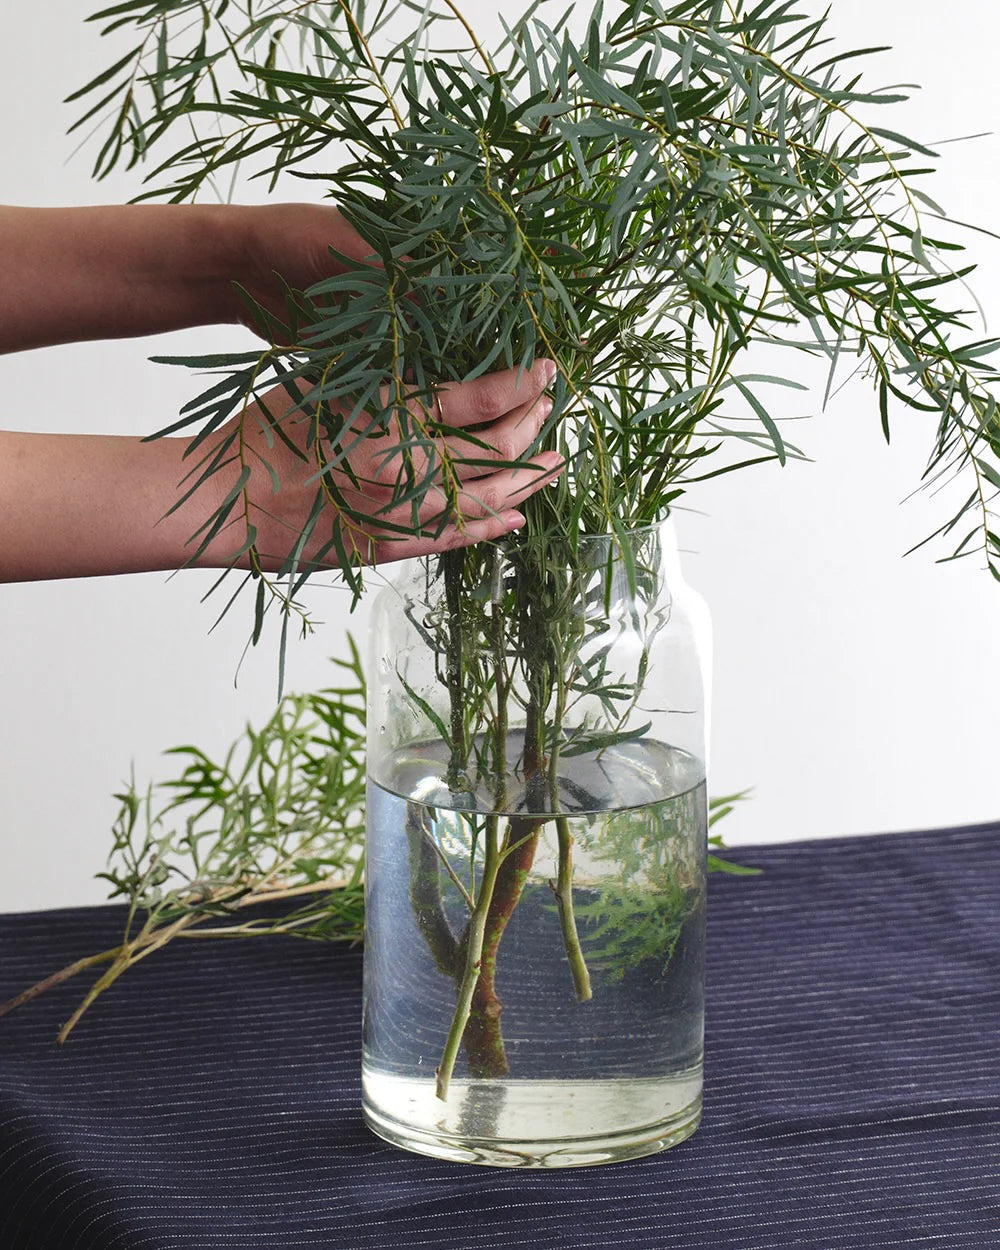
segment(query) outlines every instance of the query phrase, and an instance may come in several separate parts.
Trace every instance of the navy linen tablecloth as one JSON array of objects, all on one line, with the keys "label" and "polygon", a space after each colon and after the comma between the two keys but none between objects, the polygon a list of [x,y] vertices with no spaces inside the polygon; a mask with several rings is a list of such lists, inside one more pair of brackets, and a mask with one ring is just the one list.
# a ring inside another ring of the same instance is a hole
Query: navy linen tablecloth
[{"label": "navy linen tablecloth", "polygon": [[[0,1250],[231,1250],[646,1247],[655,1250],[928,1247],[1000,1247],[1000,824],[952,830],[774,846],[740,854],[766,872],[754,879],[715,878],[710,889],[707,1090],[704,1125],[691,1140],[664,1154],[625,1164],[560,1172],[521,1172],[446,1164],[396,1151],[366,1132],[358,1108],[360,952],[278,939],[174,945],[126,975],[59,1050],[53,1036],[86,987],[70,981],[0,1023]],[[0,995],[5,997],[69,961],[115,943],[122,909],[107,907],[0,917]]]}]

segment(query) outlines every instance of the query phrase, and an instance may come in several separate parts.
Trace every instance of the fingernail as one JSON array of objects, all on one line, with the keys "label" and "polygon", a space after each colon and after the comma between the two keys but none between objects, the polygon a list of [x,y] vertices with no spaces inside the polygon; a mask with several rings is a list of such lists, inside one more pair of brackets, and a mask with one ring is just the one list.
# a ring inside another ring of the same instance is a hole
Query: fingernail
[{"label": "fingernail", "polygon": [[537,414],[540,421],[544,421],[551,413],[553,408],[553,400],[547,396],[542,396],[536,404]]},{"label": "fingernail", "polygon": [[542,363],[542,368],[543,386],[547,387],[553,383],[557,375],[558,370],[555,361],[546,358]]},{"label": "fingernail", "polygon": [[526,518],[521,512],[514,510],[509,510],[502,513],[500,518],[504,525],[509,529],[517,529],[522,527],[526,522]]}]

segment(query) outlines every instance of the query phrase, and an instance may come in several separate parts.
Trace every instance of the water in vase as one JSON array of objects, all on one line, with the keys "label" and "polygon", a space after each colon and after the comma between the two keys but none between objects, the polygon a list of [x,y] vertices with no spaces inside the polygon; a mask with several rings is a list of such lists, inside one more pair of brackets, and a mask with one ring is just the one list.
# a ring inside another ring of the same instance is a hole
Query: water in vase
[{"label": "water in vase", "polygon": [[[484,814],[481,796],[451,792],[441,781],[446,772],[445,747],[423,743],[398,758],[389,784],[369,784],[363,1077],[365,1117],[377,1132],[400,1145],[442,1157],[511,1166],[567,1166],[635,1157],[683,1140],[697,1125],[700,1108],[703,1010],[705,791],[701,765],[687,753],[656,743],[632,743],[560,761],[557,814],[531,810],[530,794],[511,776],[505,812]],[[467,967],[473,912],[489,872],[489,846],[509,863],[495,882],[475,1001],[445,1091],[439,1075]],[[567,847],[572,867],[572,887],[559,892],[566,878]]]}]

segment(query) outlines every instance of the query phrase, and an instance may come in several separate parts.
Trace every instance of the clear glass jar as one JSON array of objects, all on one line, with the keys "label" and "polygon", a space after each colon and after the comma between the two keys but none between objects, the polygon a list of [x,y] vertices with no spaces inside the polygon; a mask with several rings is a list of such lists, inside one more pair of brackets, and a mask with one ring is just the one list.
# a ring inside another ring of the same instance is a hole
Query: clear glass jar
[{"label": "clear glass jar", "polygon": [[522,540],[502,549],[488,545],[410,563],[373,605],[370,653],[363,1088],[365,1120],[382,1137],[410,1150],[455,1160],[510,1166],[560,1167],[627,1159],[661,1150],[691,1135],[701,1115],[706,816],[705,741],[707,613],[681,577],[672,524],[668,522],[617,536],[583,538],[574,544]]}]

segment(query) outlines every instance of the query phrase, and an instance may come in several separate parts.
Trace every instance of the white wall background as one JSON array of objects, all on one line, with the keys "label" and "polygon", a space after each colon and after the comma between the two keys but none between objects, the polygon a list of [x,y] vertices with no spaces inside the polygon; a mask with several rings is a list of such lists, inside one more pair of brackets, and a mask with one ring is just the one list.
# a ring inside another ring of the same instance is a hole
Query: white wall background
[{"label": "white wall background", "polygon": [[[858,386],[844,390],[822,415],[798,428],[798,440],[816,462],[783,470],[769,466],[709,484],[690,496],[679,526],[690,580],[709,600],[717,629],[712,788],[716,794],[753,785],[755,797],[726,822],[733,844],[938,826],[992,819],[1000,815],[995,701],[1000,688],[1000,590],[973,560],[936,567],[927,549],[902,561],[901,554],[944,519],[943,503],[925,495],[900,507],[920,476],[932,430],[915,416],[898,419],[891,449],[882,443],[873,396]],[[238,610],[209,636],[216,608],[199,602],[212,575],[191,573],[0,587],[0,912],[99,901],[105,888],[91,879],[107,855],[114,791],[134,766],[139,781],[165,775],[159,752],[183,741],[218,750],[273,705],[276,669],[274,640],[250,656],[233,682],[250,618]],[[74,114],[59,101],[111,59],[81,16],[91,8],[74,0],[49,0],[43,5],[16,5],[5,16],[5,70],[0,82],[0,202],[42,205],[124,202],[138,191],[134,175],[91,183],[88,156],[63,134]],[[850,46],[895,45],[869,72],[878,83],[922,83],[924,89],[888,123],[930,143],[998,128],[1000,117],[993,62],[1000,22],[991,0],[952,0],[944,23],[938,0],[833,0],[832,26]],[[184,371],[148,364],[149,354],[237,348],[249,339],[241,330],[215,329],[108,344],[73,345],[0,358],[0,421],[10,428],[141,434],[164,424],[195,391]],[[944,147],[931,192],[958,216],[999,228],[1000,138],[993,135]],[[311,604],[327,625],[289,656],[289,688],[324,684],[348,623],[346,594],[331,587],[316,589]],[[1000,327],[1000,243],[972,234],[968,248],[981,267],[975,284],[993,333]],[[802,412],[817,412],[823,379],[816,371],[817,393],[803,401]],[[364,608],[350,627],[364,636]]]}]

